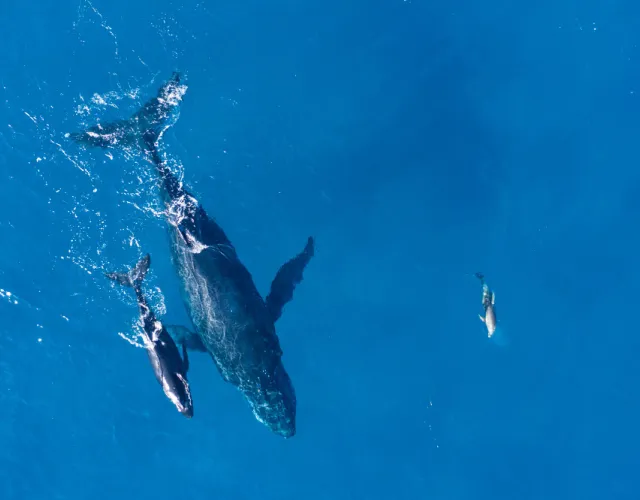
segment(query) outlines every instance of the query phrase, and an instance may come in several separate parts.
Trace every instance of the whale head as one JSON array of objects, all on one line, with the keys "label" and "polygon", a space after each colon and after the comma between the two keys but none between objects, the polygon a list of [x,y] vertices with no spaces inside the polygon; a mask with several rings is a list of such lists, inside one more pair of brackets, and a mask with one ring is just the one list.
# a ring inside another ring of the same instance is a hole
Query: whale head
[{"label": "whale head", "polygon": [[293,437],[296,432],[296,397],[293,384],[279,358],[273,369],[262,371],[258,384],[251,384],[241,388],[251,407],[256,419],[268,427],[272,432],[285,438]]}]

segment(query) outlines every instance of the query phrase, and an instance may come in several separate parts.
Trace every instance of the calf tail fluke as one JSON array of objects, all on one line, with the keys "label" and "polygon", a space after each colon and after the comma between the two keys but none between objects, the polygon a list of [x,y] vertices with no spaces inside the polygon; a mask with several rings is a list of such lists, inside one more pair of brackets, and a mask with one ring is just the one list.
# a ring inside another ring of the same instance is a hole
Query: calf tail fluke
[{"label": "calf tail fluke", "polygon": [[139,261],[133,269],[127,272],[104,273],[106,277],[124,286],[136,288],[139,288],[147,273],[150,266],[150,256],[148,253]]}]

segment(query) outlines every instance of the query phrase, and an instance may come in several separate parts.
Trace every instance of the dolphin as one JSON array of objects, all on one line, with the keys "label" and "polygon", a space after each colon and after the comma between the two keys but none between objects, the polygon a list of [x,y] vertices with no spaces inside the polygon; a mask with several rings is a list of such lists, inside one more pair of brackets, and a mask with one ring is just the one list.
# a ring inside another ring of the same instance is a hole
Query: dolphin
[{"label": "dolphin", "polygon": [[490,339],[496,331],[497,324],[497,320],[495,306],[495,293],[489,289],[488,285],[485,283],[483,274],[478,272],[476,276],[481,282],[483,289],[482,302],[485,312],[485,316],[479,315],[480,320],[487,326],[488,336]]},{"label": "dolphin", "polygon": [[149,306],[141,289],[142,282],[150,266],[150,257],[147,253],[130,272],[110,273],[105,273],[106,277],[120,284],[134,289],[140,311],[140,320],[144,334],[145,346],[157,380],[161,385],[166,396],[176,407],[180,413],[190,419],[193,415],[193,405],[187,375],[189,364],[186,345],[182,346],[183,355],[182,359],[174,341],[164,326],[156,317],[153,311]]},{"label": "dolphin", "polygon": [[[286,303],[292,299],[294,290],[303,278],[303,272],[314,253],[314,238],[309,237],[303,251],[280,267],[265,300],[260,295],[249,272],[240,260],[233,245],[221,227],[206,212],[198,200],[189,192],[160,155],[158,144],[176,111],[166,106],[167,100],[154,98],[127,121],[103,127],[109,130],[122,130],[121,135],[143,146],[158,176],[160,196],[166,208],[171,258],[181,284],[182,297],[195,332],[185,327],[167,327],[176,340],[190,349],[209,353],[224,380],[237,387],[244,396],[257,420],[266,425],[272,432],[285,438],[293,437],[296,433],[296,396],[294,387],[282,361],[283,354],[275,327]],[[108,147],[121,145],[123,141],[115,142],[101,141],[93,142],[80,140],[84,144]],[[183,94],[177,99],[173,99],[170,106],[177,107]]]}]

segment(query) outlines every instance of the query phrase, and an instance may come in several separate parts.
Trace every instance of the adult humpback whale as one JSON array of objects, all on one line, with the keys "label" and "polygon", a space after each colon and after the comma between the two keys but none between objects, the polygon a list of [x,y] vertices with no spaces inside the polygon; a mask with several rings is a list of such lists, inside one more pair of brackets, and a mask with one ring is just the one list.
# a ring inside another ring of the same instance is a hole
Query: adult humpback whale
[{"label": "adult humpback whale", "polygon": [[[238,388],[244,395],[257,419],[269,427],[273,432],[287,438],[296,434],[296,397],[294,388],[282,362],[282,352],[275,328],[284,306],[292,298],[295,287],[302,279],[303,272],[314,252],[314,238],[309,238],[303,251],[280,268],[265,300],[261,297],[249,272],[241,262],[232,244],[220,226],[208,216],[200,204],[178,179],[161,157],[158,148],[158,141],[169,126],[168,121],[181,99],[184,92],[167,107],[165,99],[154,98],[129,120],[106,125],[102,129],[119,131],[117,136],[128,138],[127,143],[140,133],[160,182],[160,194],[166,208],[172,262],[181,281],[182,296],[196,333],[183,328],[172,330],[178,342],[210,354],[223,378]],[[106,147],[119,145],[124,142],[79,140],[85,144]],[[175,75],[164,88],[180,81],[179,75]],[[73,136],[76,141],[87,136],[81,133]]]}]

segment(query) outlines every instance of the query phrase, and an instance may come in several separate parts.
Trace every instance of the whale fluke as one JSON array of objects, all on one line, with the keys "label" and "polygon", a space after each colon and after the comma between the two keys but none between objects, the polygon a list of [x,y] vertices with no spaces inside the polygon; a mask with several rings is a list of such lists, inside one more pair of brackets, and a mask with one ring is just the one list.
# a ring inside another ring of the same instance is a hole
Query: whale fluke
[{"label": "whale fluke", "polygon": [[150,256],[148,253],[140,260],[132,270],[128,272],[112,273],[105,273],[106,277],[124,286],[135,288],[139,288],[147,273],[150,266]]},{"label": "whale fluke", "polygon": [[270,292],[266,299],[266,305],[272,320],[274,323],[280,318],[284,305],[292,299],[295,288],[303,279],[303,272],[306,266],[314,254],[314,241],[313,237],[309,237],[306,246],[302,252],[284,264],[279,270],[271,285]]},{"label": "whale fluke", "polygon": [[180,103],[187,89],[186,85],[182,84],[180,73],[174,72],[171,77],[158,91],[157,95],[149,100],[135,113],[128,119],[122,119],[103,124],[99,123],[80,132],[67,133],[67,137],[76,142],[85,146],[102,148],[140,146],[140,140],[146,133],[151,132],[157,137],[176,119]]}]

